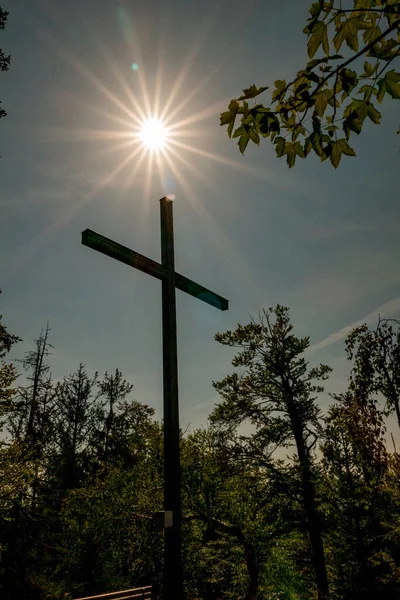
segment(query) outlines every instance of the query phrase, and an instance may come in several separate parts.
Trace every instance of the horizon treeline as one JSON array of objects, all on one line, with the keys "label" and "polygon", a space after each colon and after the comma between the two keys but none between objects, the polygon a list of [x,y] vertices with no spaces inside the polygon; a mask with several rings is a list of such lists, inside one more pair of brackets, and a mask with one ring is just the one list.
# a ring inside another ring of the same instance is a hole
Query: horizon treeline
[{"label": "horizon treeline", "polygon": [[[326,364],[311,368],[305,357],[311,340],[297,337],[287,308],[279,305],[263,311],[247,324],[215,336],[218,343],[235,348],[231,374],[213,385],[221,397],[204,428],[181,434],[183,534],[183,556],[186,598],[192,600],[397,600],[400,596],[400,454],[385,445],[385,419],[393,414],[400,428],[400,322],[381,318],[373,329],[364,325],[353,330],[346,339],[346,353],[352,367],[346,392],[331,395],[331,405],[323,415],[319,399],[332,369]],[[49,364],[51,342],[49,325],[42,331],[29,352],[12,365],[6,356],[19,340],[0,320],[0,424],[3,438],[0,442],[0,595],[3,600],[62,600],[152,584],[161,599],[163,559],[163,530],[159,514],[163,509],[163,424],[154,417],[154,409],[132,397],[132,383],[126,381],[119,369],[105,374],[88,373],[83,363],[60,381],[53,382]],[[25,374],[25,385],[16,385],[19,373]]]}]

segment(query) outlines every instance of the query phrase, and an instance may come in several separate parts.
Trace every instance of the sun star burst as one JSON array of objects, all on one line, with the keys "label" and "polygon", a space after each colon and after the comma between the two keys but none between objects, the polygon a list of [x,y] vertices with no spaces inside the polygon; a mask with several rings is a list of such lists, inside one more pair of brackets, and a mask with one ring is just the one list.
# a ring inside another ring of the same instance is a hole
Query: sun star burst
[{"label": "sun star burst", "polygon": [[143,144],[147,149],[155,151],[163,149],[167,143],[168,135],[168,130],[160,119],[154,117],[145,120],[142,124],[139,133],[139,137]]}]

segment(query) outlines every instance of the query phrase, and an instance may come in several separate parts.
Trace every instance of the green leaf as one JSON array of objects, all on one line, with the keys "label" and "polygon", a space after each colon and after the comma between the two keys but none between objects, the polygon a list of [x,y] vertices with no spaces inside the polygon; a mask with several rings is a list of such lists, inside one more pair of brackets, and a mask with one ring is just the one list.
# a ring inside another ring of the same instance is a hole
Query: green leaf
[{"label": "green leaf", "polygon": [[256,129],[251,128],[249,131],[250,135],[250,139],[257,145],[261,144],[260,143],[260,138],[258,134],[255,130]]},{"label": "green leaf", "polygon": [[376,124],[380,124],[381,114],[374,106],[372,103],[368,103],[367,108],[367,112],[368,116],[372,122]]},{"label": "green leaf", "polygon": [[358,77],[356,72],[349,69],[342,69],[339,73],[339,78],[343,91],[347,94],[357,85],[358,81]]},{"label": "green leaf", "polygon": [[310,137],[309,137],[305,139],[304,150],[305,158],[311,152],[312,148],[312,143]]},{"label": "green leaf", "polygon": [[[314,59],[312,60],[307,63],[306,69],[307,73],[320,64],[325,63],[330,60],[335,60],[344,58],[343,57],[343,56],[336,54],[335,55],[323,57],[324,58]],[[331,65],[327,68],[331,69]]]},{"label": "green leaf", "polygon": [[313,18],[319,16],[320,13],[322,9],[322,3],[320,2],[314,2],[309,9],[309,13]]},{"label": "green leaf", "polygon": [[238,111],[239,107],[239,103],[236,99],[232,99],[228,107],[229,111],[233,112],[234,113]]},{"label": "green leaf", "polygon": [[354,3],[354,8],[357,9],[361,9],[359,8],[366,9],[371,8],[372,6],[372,0],[355,0]]},{"label": "green leaf", "polygon": [[328,157],[329,159],[332,153],[332,142],[331,142],[328,137],[328,143],[322,149],[320,154],[320,158],[321,162],[325,161]]},{"label": "green leaf", "polygon": [[327,89],[317,93],[315,103],[315,109],[318,116],[321,117],[323,116],[328,104],[328,103],[332,96],[332,91]]},{"label": "green leaf", "polygon": [[351,113],[343,122],[343,129],[348,139],[350,136],[350,132],[352,131],[359,135],[361,132],[363,124],[363,120],[359,119],[357,113]]},{"label": "green leaf", "polygon": [[373,95],[376,96],[377,92],[376,88],[372,85],[364,85],[358,89],[357,94],[364,94],[364,100],[369,100]]},{"label": "green leaf", "polygon": [[268,86],[259,88],[258,89],[254,83],[253,85],[252,85],[248,88],[243,90],[243,95],[238,98],[238,100],[244,100],[254,98],[263,92],[268,89]]},{"label": "green leaf", "polygon": [[400,99],[400,73],[398,73],[393,70],[385,73],[385,78],[386,92],[394,99]]},{"label": "green leaf", "polygon": [[331,11],[333,7],[334,3],[335,0],[330,0],[323,2],[324,13],[327,17]]},{"label": "green leaf", "polygon": [[349,145],[346,139],[343,138],[332,144],[332,151],[330,155],[330,160],[335,169],[337,168],[340,162],[342,154],[350,156],[355,156],[355,152]]},{"label": "green leaf", "polygon": [[286,86],[286,81],[284,80],[278,80],[274,81],[275,89],[272,94],[272,100],[279,97],[279,100]]},{"label": "green leaf", "polygon": [[344,118],[343,125],[343,129],[345,132],[348,139],[350,135],[350,131],[360,134],[363,124],[364,120],[368,114],[368,105],[364,100],[354,99],[346,108],[343,114]]},{"label": "green leaf", "polygon": [[251,133],[247,132],[243,134],[242,134],[239,139],[238,144],[240,151],[243,155],[250,139],[250,134]]},{"label": "green leaf", "polygon": [[333,143],[332,151],[330,156],[330,160],[335,169],[337,168],[340,162],[342,153],[342,149],[338,142],[337,143]]},{"label": "green leaf", "polygon": [[382,33],[382,32],[379,26],[376,26],[376,27],[368,29],[363,33],[363,41],[364,41],[366,45],[378,38]]},{"label": "green leaf", "polygon": [[306,129],[299,123],[294,126],[292,133],[292,140],[293,142],[296,141],[299,135],[305,135],[306,133]]},{"label": "green leaf", "polygon": [[358,34],[359,30],[364,29],[363,25],[363,21],[356,18],[352,18],[345,21],[341,21],[340,24],[337,28],[337,32],[333,39],[333,43],[337,52],[345,40],[350,48],[356,52],[358,52],[359,45],[358,44]]},{"label": "green leaf", "polygon": [[256,109],[258,113],[266,113],[271,112],[271,109],[260,104],[255,106],[254,109]]},{"label": "green leaf", "polygon": [[310,71],[320,64],[323,63],[325,63],[327,59],[326,57],[322,57],[324,58],[317,59],[313,59],[307,63],[306,67],[306,71]]},{"label": "green leaf", "polygon": [[323,2],[319,1],[312,4],[309,10],[310,17],[309,17],[307,26],[303,29],[303,32],[308,35],[312,33],[314,30],[315,26],[318,21],[318,18],[322,10],[322,3]]},{"label": "green leaf", "polygon": [[376,70],[378,63],[374,66],[372,65],[367,61],[365,61],[364,64],[364,70],[367,76],[372,76]]},{"label": "green leaf", "polygon": [[[286,158],[287,162],[289,168],[292,168],[294,166],[297,154],[294,144],[290,142],[286,142],[285,144],[285,148],[284,153],[286,154]],[[299,142],[296,143],[299,144]]]},{"label": "green leaf", "polygon": [[308,50],[308,54],[309,58],[313,58],[313,57],[322,43],[324,53],[329,56],[329,46],[327,30],[327,25],[322,21],[317,21],[313,27],[311,36],[309,38],[307,46]]},{"label": "green leaf", "polygon": [[228,135],[231,139],[232,135],[232,132],[234,127],[235,121],[235,119],[233,119],[229,124],[227,130]]},{"label": "green leaf", "polygon": [[379,91],[378,92],[377,96],[377,100],[380,104],[381,103],[386,92],[386,84],[385,79],[379,79],[377,83]]},{"label": "green leaf", "polygon": [[356,156],[355,151],[349,145],[346,139],[342,138],[336,142],[339,144],[342,149],[343,154],[350,156]]},{"label": "green leaf", "polygon": [[321,140],[321,136],[316,132],[315,131],[310,135],[309,139],[313,149],[315,153],[319,156],[321,156],[322,152]]},{"label": "green leaf", "polygon": [[304,150],[302,144],[298,141],[294,144],[293,148],[296,154],[302,158],[305,158],[305,155]]},{"label": "green leaf", "polygon": [[314,134],[315,133],[319,135],[321,131],[321,121],[315,113],[314,113],[312,117],[312,122]]},{"label": "green leaf", "polygon": [[236,117],[236,112],[233,112],[229,110],[225,112],[220,115],[220,125],[228,125],[228,129],[227,132],[229,137],[231,137]]},{"label": "green leaf", "polygon": [[278,159],[279,158],[283,156],[285,152],[284,153],[286,141],[285,140],[283,137],[277,137],[275,141],[275,148]]},{"label": "green leaf", "polygon": [[[267,137],[271,134],[279,133],[280,127],[279,121],[276,115],[272,113],[264,113],[259,121],[259,127],[260,133],[264,136],[262,137]],[[272,139],[272,134],[271,137]]]},{"label": "green leaf", "polygon": [[229,124],[231,122],[235,115],[230,111],[225,111],[227,112],[223,112],[220,116],[220,124],[221,126]]},{"label": "green leaf", "polygon": [[254,119],[253,115],[251,114],[250,113],[247,117],[243,118],[242,119],[242,124],[247,125],[249,125],[253,123]]},{"label": "green leaf", "polygon": [[372,56],[380,59],[387,60],[392,59],[398,55],[398,43],[395,39],[391,38],[387,40],[382,40],[382,41],[374,45],[372,49],[367,53],[368,56]]},{"label": "green leaf", "polygon": [[276,80],[274,83],[274,84],[276,88],[281,90],[286,87],[286,81],[284,80]]},{"label": "green leaf", "polygon": [[232,137],[232,138],[236,138],[241,136],[242,135],[247,133],[248,131],[248,127],[242,125],[236,129]]},{"label": "green leaf", "polygon": [[319,84],[321,79],[316,73],[311,72],[309,73],[305,73],[304,76],[305,79],[308,80],[312,81],[318,84]]}]

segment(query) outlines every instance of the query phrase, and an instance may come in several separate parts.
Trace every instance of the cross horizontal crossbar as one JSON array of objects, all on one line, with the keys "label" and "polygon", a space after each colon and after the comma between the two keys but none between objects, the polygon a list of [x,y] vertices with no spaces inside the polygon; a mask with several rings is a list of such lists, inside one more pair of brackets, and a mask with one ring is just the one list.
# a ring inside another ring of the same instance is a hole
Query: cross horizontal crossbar
[{"label": "cross horizontal crossbar", "polygon": [[[161,264],[108,238],[89,229],[85,229],[82,233],[82,244],[150,275],[162,280],[167,279],[167,272]],[[182,291],[223,311],[227,310],[229,305],[228,300],[224,298],[178,273],[175,273],[175,287]]]}]

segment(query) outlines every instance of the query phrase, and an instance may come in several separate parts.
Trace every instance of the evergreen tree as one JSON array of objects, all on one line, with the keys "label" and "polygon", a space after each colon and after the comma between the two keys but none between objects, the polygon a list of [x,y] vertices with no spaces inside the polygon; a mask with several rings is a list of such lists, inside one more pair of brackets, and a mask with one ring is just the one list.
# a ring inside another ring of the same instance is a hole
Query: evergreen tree
[{"label": "evergreen tree", "polygon": [[96,426],[96,407],[97,395],[92,395],[97,379],[97,372],[92,379],[88,376],[83,364],[81,363],[76,372],[64,378],[62,382],[56,386],[54,419],[55,425],[55,437],[56,441],[54,459],[55,465],[58,475],[59,484],[63,492],[79,486],[87,472],[89,456],[89,440]]},{"label": "evergreen tree", "polygon": [[318,473],[313,456],[320,420],[315,395],[324,389],[313,381],[327,378],[330,368],[324,365],[309,370],[303,354],[309,345],[309,338],[298,339],[292,332],[288,309],[279,305],[261,313],[259,322],[253,321],[245,326],[239,325],[235,331],[217,334],[216,338],[220,343],[241,349],[232,361],[233,366],[244,368],[244,374],[240,375],[236,372],[214,385],[224,399],[211,416],[211,423],[232,433],[247,422],[254,426],[255,431],[247,436],[241,436],[245,453],[256,462],[258,456],[264,466],[269,462],[272,466],[273,448],[295,445],[296,453],[296,463],[301,483],[301,497],[305,525],[309,536],[319,600],[328,598],[329,591],[321,524],[316,495],[316,481]]}]

